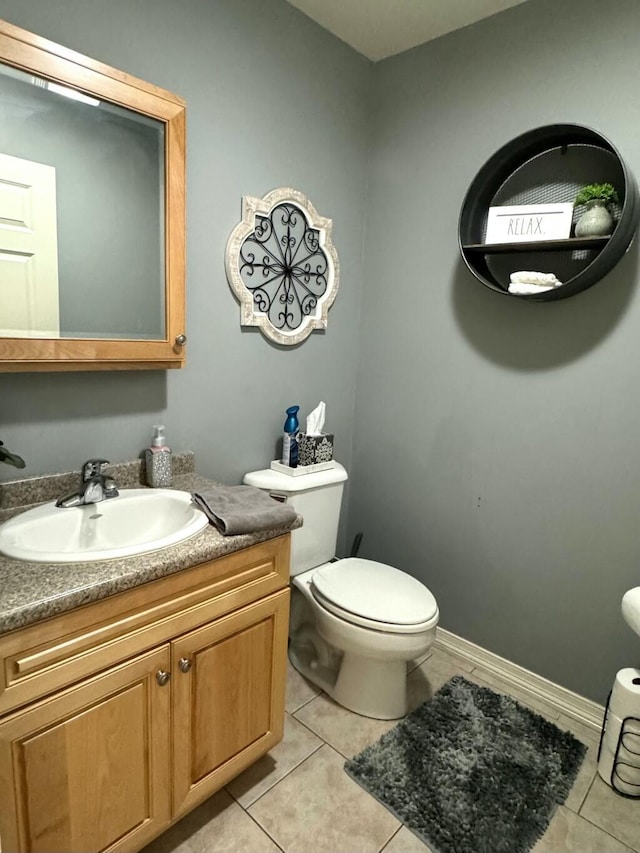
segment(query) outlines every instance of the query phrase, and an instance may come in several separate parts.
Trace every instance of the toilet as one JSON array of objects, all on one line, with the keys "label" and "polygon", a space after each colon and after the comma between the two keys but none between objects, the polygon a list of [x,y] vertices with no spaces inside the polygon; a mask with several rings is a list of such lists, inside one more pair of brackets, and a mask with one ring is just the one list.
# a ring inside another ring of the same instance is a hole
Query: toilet
[{"label": "toilet", "polygon": [[292,531],[291,566],[291,609],[289,633],[289,657],[296,670],[343,706],[361,715],[381,719],[398,719],[407,713],[406,680],[406,662],[424,655],[433,643],[439,616],[436,600],[428,588],[411,576],[389,565],[355,557],[335,560],[338,526],[344,483],[349,478],[343,466],[336,462],[329,469],[293,475],[270,469],[251,472],[245,475],[244,482],[288,502],[304,520],[303,527]]}]

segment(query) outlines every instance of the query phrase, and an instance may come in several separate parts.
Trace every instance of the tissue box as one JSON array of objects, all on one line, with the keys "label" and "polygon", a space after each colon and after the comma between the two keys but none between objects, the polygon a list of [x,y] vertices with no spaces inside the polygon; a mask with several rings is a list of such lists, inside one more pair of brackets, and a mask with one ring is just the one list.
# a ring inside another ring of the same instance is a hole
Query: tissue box
[{"label": "tissue box", "polygon": [[334,435],[308,435],[304,433],[299,433],[297,437],[299,453],[299,466],[303,466],[312,465],[320,463],[330,462],[333,458],[333,449]]}]

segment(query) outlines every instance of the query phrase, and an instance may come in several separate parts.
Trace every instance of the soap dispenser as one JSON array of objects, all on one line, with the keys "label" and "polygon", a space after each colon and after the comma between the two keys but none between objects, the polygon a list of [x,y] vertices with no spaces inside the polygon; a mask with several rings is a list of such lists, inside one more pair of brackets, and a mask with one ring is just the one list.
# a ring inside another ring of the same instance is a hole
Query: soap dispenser
[{"label": "soap dispenser", "polygon": [[172,479],[172,452],[166,443],[163,425],[155,425],[154,430],[151,447],[147,449],[145,454],[146,472],[146,480],[148,485],[155,488],[164,487],[170,487]]}]

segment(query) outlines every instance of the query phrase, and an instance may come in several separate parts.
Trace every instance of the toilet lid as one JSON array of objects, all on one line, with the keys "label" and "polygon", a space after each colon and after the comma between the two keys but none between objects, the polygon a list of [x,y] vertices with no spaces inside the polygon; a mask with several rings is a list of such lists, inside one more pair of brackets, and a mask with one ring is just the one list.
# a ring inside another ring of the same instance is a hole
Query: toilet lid
[{"label": "toilet lid", "polygon": [[381,623],[381,628],[388,625],[407,626],[417,625],[430,621],[438,612],[437,602],[431,592],[420,582],[408,574],[385,564],[357,558],[347,558],[323,566],[314,571],[311,582],[313,592],[317,592],[319,598],[341,610],[374,622]]}]

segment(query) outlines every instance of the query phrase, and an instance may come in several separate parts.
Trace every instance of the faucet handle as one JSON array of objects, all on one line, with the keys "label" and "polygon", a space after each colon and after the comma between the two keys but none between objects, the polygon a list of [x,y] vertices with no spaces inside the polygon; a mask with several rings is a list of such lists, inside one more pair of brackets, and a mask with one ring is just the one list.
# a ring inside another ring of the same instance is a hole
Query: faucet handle
[{"label": "faucet handle", "polygon": [[90,459],[83,463],[81,470],[82,481],[85,482],[91,478],[102,474],[106,467],[106,466],[110,464],[108,460],[102,459]]}]

